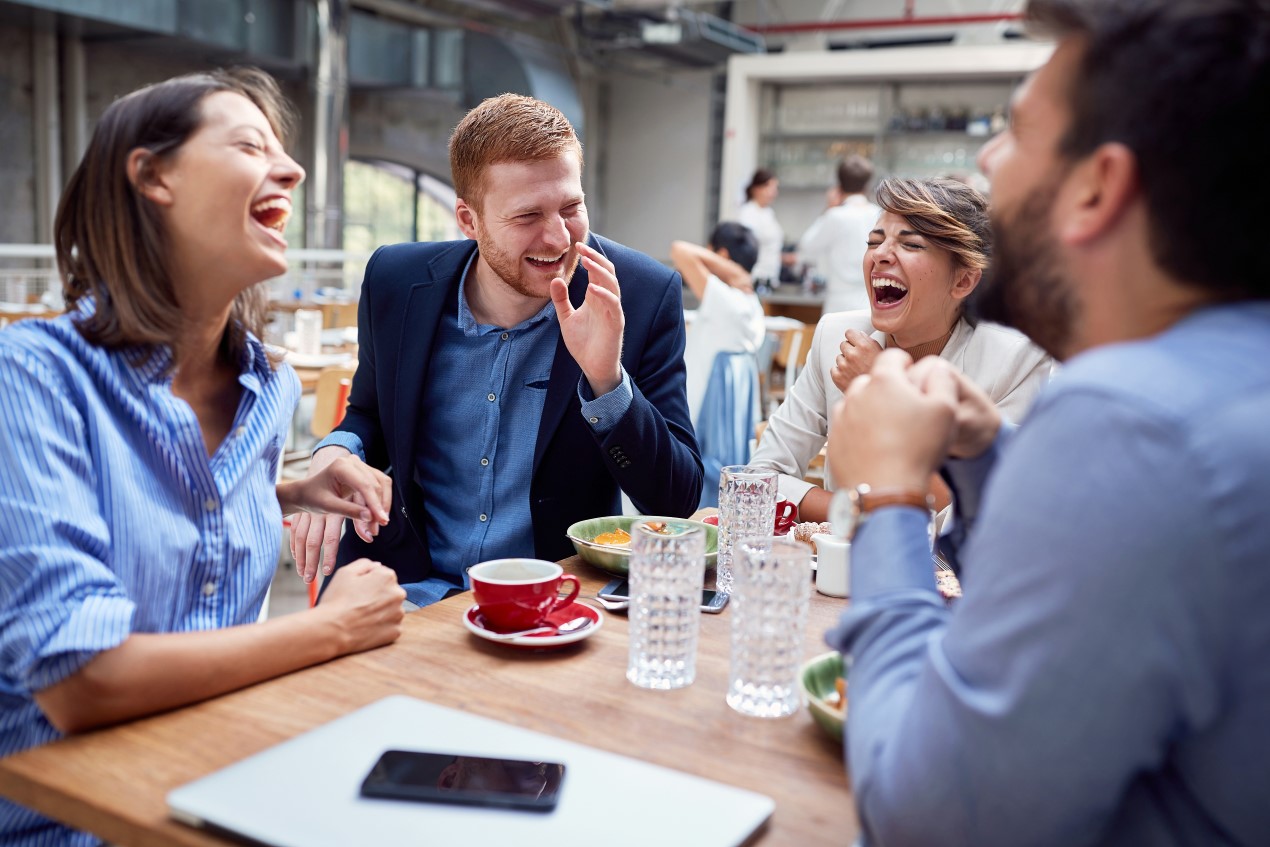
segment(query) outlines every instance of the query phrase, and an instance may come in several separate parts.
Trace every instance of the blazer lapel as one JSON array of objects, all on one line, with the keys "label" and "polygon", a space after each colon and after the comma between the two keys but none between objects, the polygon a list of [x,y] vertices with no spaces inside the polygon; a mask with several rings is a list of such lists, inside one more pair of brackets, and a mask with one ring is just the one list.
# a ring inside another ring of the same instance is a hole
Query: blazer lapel
[{"label": "blazer lapel", "polygon": [[[537,433],[532,472],[536,474],[545,449],[558,427],[569,404],[576,396],[578,382],[581,375],[580,368],[568,350],[561,335],[558,340],[545,402]],[[580,262],[569,286],[569,299],[575,309],[582,305],[589,284],[588,273]],[[603,249],[592,234],[588,234],[587,244],[603,254]]]},{"label": "blazer lapel", "polygon": [[446,303],[457,287],[459,277],[471,252],[476,248],[475,242],[469,242],[465,250],[462,246],[443,251],[428,263],[428,277],[413,285],[405,307],[398,344],[395,381],[395,420],[397,427],[399,452],[392,457],[396,475],[404,490],[409,489],[407,483],[413,479],[422,391],[430,363],[430,356],[437,328]]}]

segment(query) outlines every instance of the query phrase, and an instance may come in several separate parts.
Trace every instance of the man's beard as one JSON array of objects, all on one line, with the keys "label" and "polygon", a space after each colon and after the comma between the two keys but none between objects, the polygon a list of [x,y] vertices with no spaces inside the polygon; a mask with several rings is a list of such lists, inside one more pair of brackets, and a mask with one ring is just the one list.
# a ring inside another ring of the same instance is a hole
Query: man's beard
[{"label": "man's beard", "polygon": [[[540,290],[536,290],[527,276],[518,256],[514,257],[499,249],[483,227],[477,227],[477,241],[479,254],[495,273],[512,289],[523,296],[533,298],[550,297],[549,283]],[[571,258],[566,255],[566,266],[559,276],[568,284],[572,279],[580,260],[580,254],[571,246]]]},{"label": "man's beard", "polygon": [[994,239],[992,264],[967,307],[970,314],[981,320],[991,321],[1018,329],[1053,357],[1060,359],[1069,354],[1077,318],[1076,301],[1062,274],[1057,242],[1048,231],[1052,206],[1057,195],[1060,180],[1055,179],[1035,190],[1026,198],[1018,212],[1006,219],[1004,213],[993,216],[992,224]]}]

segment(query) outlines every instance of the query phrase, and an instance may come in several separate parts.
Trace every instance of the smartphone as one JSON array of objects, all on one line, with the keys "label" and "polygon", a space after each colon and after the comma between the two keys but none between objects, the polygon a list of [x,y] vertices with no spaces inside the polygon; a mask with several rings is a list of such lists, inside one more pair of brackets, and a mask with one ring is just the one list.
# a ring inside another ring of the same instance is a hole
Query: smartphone
[{"label": "smartphone", "polygon": [[[700,607],[703,612],[713,614],[721,613],[727,605],[730,595],[721,593],[711,589],[703,589]],[[629,595],[629,582],[625,579],[616,579],[607,584],[598,594],[606,599],[627,599]]]},{"label": "smartphone", "polygon": [[556,807],[566,767],[559,763],[398,750],[388,750],[383,753],[361,785],[361,795],[365,797],[478,806],[487,806],[549,812]]}]

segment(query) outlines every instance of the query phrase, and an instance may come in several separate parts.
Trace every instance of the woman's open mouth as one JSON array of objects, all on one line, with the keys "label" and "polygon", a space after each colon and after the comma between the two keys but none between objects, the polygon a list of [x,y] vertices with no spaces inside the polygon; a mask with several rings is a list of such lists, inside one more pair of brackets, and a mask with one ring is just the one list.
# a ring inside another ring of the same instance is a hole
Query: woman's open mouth
[{"label": "woman's open mouth", "polygon": [[292,209],[289,199],[280,196],[276,196],[259,201],[251,206],[250,210],[251,218],[281,239]]},{"label": "woman's open mouth", "polygon": [[886,308],[896,306],[908,296],[908,289],[901,282],[885,277],[873,277],[871,281],[875,302],[879,307]]}]

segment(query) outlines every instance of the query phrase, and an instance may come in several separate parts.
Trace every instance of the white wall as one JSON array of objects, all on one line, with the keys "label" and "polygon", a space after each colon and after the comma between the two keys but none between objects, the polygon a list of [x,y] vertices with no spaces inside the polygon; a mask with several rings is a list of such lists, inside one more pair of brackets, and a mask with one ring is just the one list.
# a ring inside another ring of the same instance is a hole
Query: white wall
[{"label": "white wall", "polygon": [[603,195],[593,213],[597,232],[667,262],[670,242],[676,238],[703,242],[708,235],[707,208],[710,85],[712,77],[709,72],[685,71],[671,75],[639,77],[615,72],[609,78],[606,112],[607,124],[592,142],[606,145],[601,157],[594,148],[587,151],[588,164],[600,161]]}]

